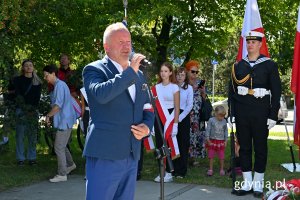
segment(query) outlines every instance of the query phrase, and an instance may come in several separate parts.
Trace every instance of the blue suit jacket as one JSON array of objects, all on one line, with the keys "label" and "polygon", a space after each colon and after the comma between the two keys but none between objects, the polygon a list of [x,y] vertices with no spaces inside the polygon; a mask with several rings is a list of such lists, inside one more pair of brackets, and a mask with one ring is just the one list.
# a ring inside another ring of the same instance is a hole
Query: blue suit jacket
[{"label": "blue suit jacket", "polygon": [[[128,158],[132,154],[137,161],[140,157],[140,141],[135,138],[131,131],[131,125],[136,125],[141,123],[145,123],[151,131],[154,123],[154,116],[153,112],[143,110],[144,104],[150,102],[148,95],[146,90],[142,90],[142,86],[145,82],[144,76],[140,71],[137,73],[130,67],[120,73],[107,56],[104,59],[96,61],[87,65],[83,71],[83,77],[84,85],[87,95],[90,111],[91,118],[85,143],[84,156],[93,157],[103,159],[118,160]],[[136,97],[135,102],[133,102],[129,93],[128,87],[135,83],[136,89]]]}]

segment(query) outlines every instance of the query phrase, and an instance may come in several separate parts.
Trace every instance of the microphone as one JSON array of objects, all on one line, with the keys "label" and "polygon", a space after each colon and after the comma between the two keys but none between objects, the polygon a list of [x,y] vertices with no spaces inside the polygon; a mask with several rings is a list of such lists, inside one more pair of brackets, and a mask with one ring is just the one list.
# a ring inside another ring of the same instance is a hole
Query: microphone
[{"label": "microphone", "polygon": [[141,65],[147,67],[145,66],[150,66],[153,64],[145,58],[143,59],[142,59],[140,63]]},{"label": "microphone", "polygon": [[[145,58],[140,61],[140,65],[144,67],[151,66],[152,64],[150,61]],[[129,61],[131,61],[131,59],[132,59],[134,54],[136,53],[134,52],[132,52],[129,57]]]}]

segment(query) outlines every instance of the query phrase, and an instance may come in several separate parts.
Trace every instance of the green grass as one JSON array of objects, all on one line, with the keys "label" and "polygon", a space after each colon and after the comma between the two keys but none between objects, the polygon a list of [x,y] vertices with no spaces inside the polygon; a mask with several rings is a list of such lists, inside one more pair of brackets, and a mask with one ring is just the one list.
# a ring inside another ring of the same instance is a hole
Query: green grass
[{"label": "green grass", "polygon": [[[269,133],[269,136],[272,136],[283,137],[287,138],[287,136],[286,132],[273,132]],[[289,133],[289,137],[293,137],[293,133]]]},{"label": "green grass", "polygon": [[[287,138],[287,136],[286,132],[271,132],[270,131],[269,136],[284,137],[281,139]],[[289,133],[289,137],[293,137],[293,133]],[[232,129],[229,129],[229,133],[231,130]],[[235,133],[235,130],[234,131]]]},{"label": "green grass", "polygon": [[[300,177],[300,173],[291,173],[286,170],[279,165],[282,163],[291,163],[291,158],[290,153],[287,141],[283,140],[269,140],[269,152],[267,168],[265,176],[265,182],[270,181],[274,186],[275,181],[279,181],[288,180],[295,178]],[[181,183],[189,183],[205,185],[210,185],[220,187],[231,187],[232,181],[228,176],[221,177],[218,173],[219,171],[219,167],[218,160],[215,160],[214,169],[215,175],[211,177],[207,177],[206,174],[208,167],[208,159],[198,159],[199,163],[200,163],[199,167],[193,167],[188,169],[188,173],[185,179],[176,179],[176,182]],[[158,174],[158,170],[157,163],[152,157],[152,155],[148,154],[145,159],[145,164],[143,174],[143,178],[147,180],[153,180]],[[228,169],[230,165],[230,153],[229,144],[226,149],[225,168]],[[298,153],[294,146],[294,154],[296,157],[296,161],[300,162],[297,158]],[[237,180],[243,180],[239,176]]]},{"label": "green grass", "polygon": [[[56,174],[57,168],[56,156],[53,156],[45,144],[43,136],[40,138],[40,142],[38,145],[38,165],[34,166],[30,166],[27,164],[23,167],[16,166],[15,153],[15,145],[13,136],[11,133],[10,138],[9,148],[0,152],[0,191],[19,186],[24,186],[47,180]],[[269,181],[273,184],[277,181],[288,180],[294,178],[300,177],[300,173],[290,173],[279,165],[283,163],[291,162],[290,152],[286,140],[269,140],[269,153],[267,171],[265,177],[265,181]],[[208,159],[198,159],[200,165],[197,167],[188,168],[188,173],[185,179],[176,179],[175,181],[179,183],[188,183],[208,185],[227,188],[231,187],[231,180],[228,176],[222,177],[217,174],[219,170],[217,160],[216,160],[214,168],[216,173],[213,177],[207,177],[206,172],[208,168]],[[152,181],[158,174],[158,167],[157,162],[154,157],[153,153],[145,153],[144,160],[144,166],[142,174],[142,179]],[[73,158],[78,168],[72,174],[84,175],[84,160],[81,155],[82,155],[81,151],[78,146],[75,136],[75,129],[73,132],[73,141],[71,145]],[[229,167],[230,159],[230,153],[229,144],[226,150],[226,156],[225,163],[227,169]],[[294,153],[299,163],[298,154],[294,146]],[[237,180],[241,180],[240,176]]]},{"label": "green grass", "polygon": [[[23,167],[17,166],[17,163],[15,153],[15,145],[14,134],[10,134],[10,141],[8,146],[6,145],[0,152],[0,192],[13,187],[29,185],[30,184],[35,183],[46,180],[53,177],[57,172],[57,163],[56,156],[52,155],[47,146],[44,140],[44,135],[41,135],[39,142],[37,146],[37,160],[38,164],[34,166],[29,166],[27,162]],[[84,159],[82,158],[82,154],[76,142],[76,138],[74,138],[71,147],[73,158],[77,166],[75,174],[84,174]],[[73,137],[75,137],[75,130],[73,130]]]}]

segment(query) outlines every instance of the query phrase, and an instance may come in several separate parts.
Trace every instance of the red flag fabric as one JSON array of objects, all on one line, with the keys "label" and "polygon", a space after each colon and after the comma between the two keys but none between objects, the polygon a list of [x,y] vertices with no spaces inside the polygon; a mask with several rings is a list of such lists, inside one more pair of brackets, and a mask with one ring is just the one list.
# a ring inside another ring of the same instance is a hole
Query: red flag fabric
[{"label": "red flag fabric", "polygon": [[[264,31],[258,7],[257,1],[255,0],[247,0],[245,11],[243,26],[240,38],[238,54],[236,60],[239,61],[243,58],[247,56],[248,52],[247,52],[245,35],[250,31],[257,31],[263,33],[264,33]],[[260,50],[260,53],[270,58],[266,42],[266,38],[264,37],[262,41],[262,46]]]},{"label": "red flag fabric", "polygon": [[[292,72],[291,85],[291,89],[295,96],[294,113],[295,111],[294,120],[294,143],[300,147],[300,8],[299,6],[298,17],[297,28],[295,40],[294,49],[294,54]],[[300,151],[299,153],[299,159],[300,157]]]}]

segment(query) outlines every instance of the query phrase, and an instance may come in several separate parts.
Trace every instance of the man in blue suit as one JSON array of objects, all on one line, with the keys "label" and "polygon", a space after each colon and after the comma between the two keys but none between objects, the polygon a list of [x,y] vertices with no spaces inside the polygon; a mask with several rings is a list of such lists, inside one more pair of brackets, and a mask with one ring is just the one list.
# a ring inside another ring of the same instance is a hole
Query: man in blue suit
[{"label": "man in blue suit", "polygon": [[103,43],[106,56],[102,59],[89,64],[83,69],[83,77],[84,85],[89,103],[91,119],[89,123],[88,133],[86,139],[85,148],[83,153],[86,158],[86,200],[133,200],[134,198],[137,170],[137,165],[140,155],[141,139],[148,136],[153,125],[154,121],[154,115],[147,92],[144,88],[145,80],[143,75],[139,68],[141,60],[145,58],[142,54],[135,54],[129,63],[129,58],[131,51],[131,37],[129,32],[125,26],[121,23],[116,23],[107,27],[104,33],[103,39]]}]

